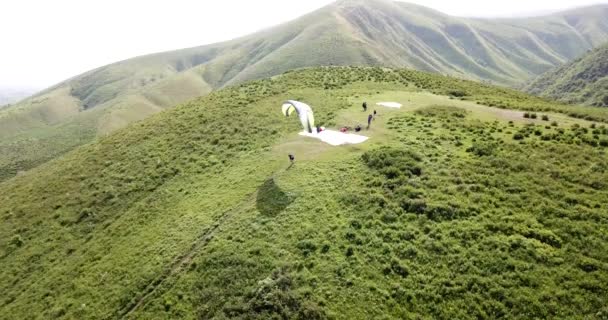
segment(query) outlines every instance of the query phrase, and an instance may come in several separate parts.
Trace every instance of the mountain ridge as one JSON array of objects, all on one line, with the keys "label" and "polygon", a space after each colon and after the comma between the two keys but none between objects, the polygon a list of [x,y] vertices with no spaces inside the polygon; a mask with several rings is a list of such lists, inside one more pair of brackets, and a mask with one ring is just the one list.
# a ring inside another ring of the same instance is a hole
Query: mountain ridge
[{"label": "mountain ridge", "polygon": [[608,107],[608,44],[595,49],[569,63],[552,70],[538,77],[524,87],[524,90],[532,94],[539,95],[568,103],[578,103],[601,107]]},{"label": "mountain ridge", "polygon": [[[31,98],[0,112],[0,151],[20,150],[20,154],[12,154],[8,165],[25,170],[49,158],[36,155],[60,154],[96,136],[101,136],[167,108],[217,89],[250,80],[274,76],[293,69],[327,65],[363,65],[410,68],[460,77],[514,85],[579,55],[584,50],[608,38],[608,7],[584,9],[542,17],[492,21],[488,20],[452,17],[424,7],[405,3],[379,0],[371,1],[337,1],[292,21],[226,42],[142,56],[95,69],[65,81]],[[45,151],[35,150],[32,144]]]}]

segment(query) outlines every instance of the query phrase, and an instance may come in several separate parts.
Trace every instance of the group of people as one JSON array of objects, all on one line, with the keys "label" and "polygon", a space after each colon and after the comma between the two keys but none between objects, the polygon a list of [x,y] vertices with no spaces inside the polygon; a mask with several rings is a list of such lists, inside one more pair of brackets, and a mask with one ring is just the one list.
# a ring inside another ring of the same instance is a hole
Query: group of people
[{"label": "group of people", "polygon": [[[349,130],[354,129],[355,132],[359,132],[363,129],[362,128],[360,124],[358,124],[353,128],[346,126],[343,127],[339,130],[343,133],[347,132]],[[375,118],[377,115],[377,111],[375,110],[374,109],[373,113],[369,114],[367,120],[368,125],[367,126],[368,131],[370,127],[372,122]],[[363,101],[362,108],[363,106],[363,111],[366,112],[367,110],[367,103]]]},{"label": "group of people", "polygon": [[[367,120],[368,123],[367,128],[369,130],[371,123],[375,118],[377,115],[377,111],[373,109],[373,113],[369,114]],[[358,124],[353,128],[355,132],[359,132],[363,129],[362,128],[360,124]],[[345,133],[352,128],[345,126],[341,128],[340,127],[340,132]],[[289,154],[289,159],[292,164],[295,160],[295,156],[293,154]],[[367,102],[363,102],[362,106],[363,110],[363,112],[367,112]],[[323,132],[322,131],[326,128],[317,126],[316,129],[317,133]]]},{"label": "group of people", "polygon": [[[377,111],[375,110],[374,109],[373,114],[368,114],[368,120],[367,118],[368,124],[367,129],[369,129],[371,125],[371,123],[375,118],[377,114]],[[363,102],[362,107],[364,112],[367,112],[367,103],[365,102]]]}]

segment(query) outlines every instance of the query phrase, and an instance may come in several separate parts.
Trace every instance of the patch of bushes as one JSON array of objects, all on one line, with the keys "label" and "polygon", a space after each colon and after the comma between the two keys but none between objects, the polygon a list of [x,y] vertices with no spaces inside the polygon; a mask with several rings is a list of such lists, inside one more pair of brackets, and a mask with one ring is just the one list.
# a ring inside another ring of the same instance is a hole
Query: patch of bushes
[{"label": "patch of bushes", "polygon": [[265,319],[279,317],[286,319],[323,319],[327,318],[322,308],[312,301],[301,296],[292,289],[294,285],[294,281],[288,272],[282,269],[276,271],[269,277],[259,282],[256,290],[247,296],[248,300],[243,308],[234,308],[231,310],[227,310],[230,317],[240,317],[250,319]]},{"label": "patch of bushes", "polygon": [[493,155],[497,147],[498,146],[494,143],[490,142],[476,142],[469,148],[466,151],[474,154],[478,156],[488,156]]},{"label": "patch of bushes", "polygon": [[420,163],[422,159],[419,155],[408,150],[384,147],[364,153],[362,159],[368,167],[379,171],[390,179],[395,179],[403,176],[407,177],[414,176],[420,176],[422,173],[422,169]]},{"label": "patch of bushes", "polygon": [[431,107],[426,107],[415,111],[416,114],[428,117],[454,118],[465,118],[469,112],[466,110],[461,108],[450,106],[429,106]]}]

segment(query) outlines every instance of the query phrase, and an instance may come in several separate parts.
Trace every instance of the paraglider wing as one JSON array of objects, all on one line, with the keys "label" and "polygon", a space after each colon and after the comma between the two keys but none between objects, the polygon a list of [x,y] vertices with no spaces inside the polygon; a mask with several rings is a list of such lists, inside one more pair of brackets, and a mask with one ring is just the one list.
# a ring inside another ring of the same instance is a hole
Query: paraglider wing
[{"label": "paraglider wing", "polygon": [[288,100],[283,104],[282,109],[282,113],[287,117],[291,115],[295,111],[298,115],[305,131],[312,133],[315,127],[314,124],[314,115],[310,106],[304,103],[297,101],[292,100]]}]

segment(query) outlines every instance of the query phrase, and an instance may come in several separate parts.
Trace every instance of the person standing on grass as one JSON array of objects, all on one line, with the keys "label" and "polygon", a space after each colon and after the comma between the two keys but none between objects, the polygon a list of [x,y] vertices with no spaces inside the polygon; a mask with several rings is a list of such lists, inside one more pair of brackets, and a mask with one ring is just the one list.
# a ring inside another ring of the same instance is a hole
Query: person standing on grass
[{"label": "person standing on grass", "polygon": [[366,112],[367,108],[367,103],[365,102],[363,102],[362,107],[363,107],[363,111]]},{"label": "person standing on grass", "polygon": [[371,124],[371,122],[373,119],[373,115],[371,114],[369,114],[368,119],[368,124],[367,129],[369,129]]},{"label": "person standing on grass", "polygon": [[287,155],[289,156],[289,159],[292,164],[293,164],[295,160],[295,156],[292,154]]}]

